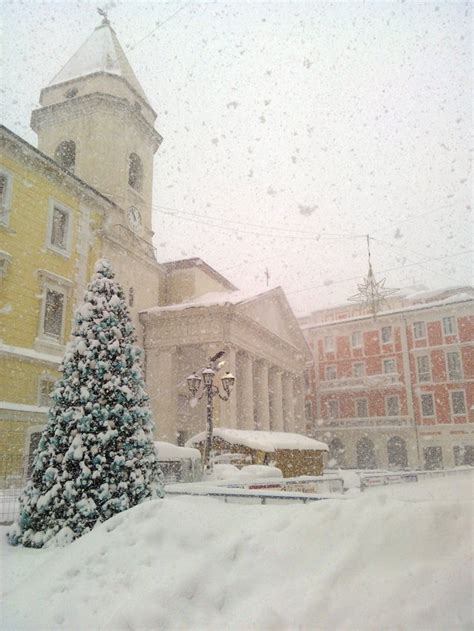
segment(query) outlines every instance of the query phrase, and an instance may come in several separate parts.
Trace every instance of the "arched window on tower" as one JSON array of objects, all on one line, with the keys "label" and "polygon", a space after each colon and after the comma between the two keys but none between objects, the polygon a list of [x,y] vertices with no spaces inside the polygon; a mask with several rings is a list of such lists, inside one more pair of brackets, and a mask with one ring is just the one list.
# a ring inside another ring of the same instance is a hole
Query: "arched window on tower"
[{"label": "arched window on tower", "polygon": [[142,162],[138,155],[132,152],[129,157],[128,185],[137,191],[141,191],[143,182],[143,167]]},{"label": "arched window on tower", "polygon": [[74,141],[70,140],[65,140],[60,143],[57,147],[55,153],[55,161],[62,167],[74,174],[75,167],[76,153],[76,145]]}]

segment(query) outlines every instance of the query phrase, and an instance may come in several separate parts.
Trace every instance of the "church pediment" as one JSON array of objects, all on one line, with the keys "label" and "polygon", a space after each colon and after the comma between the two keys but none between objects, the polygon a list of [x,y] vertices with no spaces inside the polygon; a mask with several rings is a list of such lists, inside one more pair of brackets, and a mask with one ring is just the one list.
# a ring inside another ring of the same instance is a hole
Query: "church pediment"
[{"label": "church pediment", "polygon": [[285,294],[280,288],[276,288],[247,300],[241,302],[236,305],[236,311],[253,320],[266,329],[275,335],[309,355],[309,350],[297,320],[287,301]]}]

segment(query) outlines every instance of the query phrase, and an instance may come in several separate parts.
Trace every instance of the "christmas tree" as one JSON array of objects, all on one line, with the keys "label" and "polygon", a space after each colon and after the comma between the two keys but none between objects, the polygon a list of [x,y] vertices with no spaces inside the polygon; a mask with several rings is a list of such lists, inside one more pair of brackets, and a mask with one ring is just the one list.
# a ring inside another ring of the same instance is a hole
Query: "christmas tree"
[{"label": "christmas tree", "polygon": [[20,516],[8,533],[10,543],[33,547],[67,543],[91,530],[95,525],[145,500],[162,495],[158,464],[152,440],[153,424],[140,366],[141,351],[135,344],[134,331],[121,288],[115,279],[109,261],[101,260],[96,264],[95,273],[85,292],[84,302],[76,312],[72,341],[68,346],[61,368],[62,376],[55,385],[48,420],[34,457],[32,478],[27,484],[20,499]]}]

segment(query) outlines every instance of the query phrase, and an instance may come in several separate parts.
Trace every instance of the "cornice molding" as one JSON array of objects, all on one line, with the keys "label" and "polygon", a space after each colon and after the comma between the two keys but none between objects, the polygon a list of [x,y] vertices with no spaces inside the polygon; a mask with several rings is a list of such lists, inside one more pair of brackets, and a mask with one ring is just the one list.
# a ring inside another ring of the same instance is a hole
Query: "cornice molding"
[{"label": "cornice molding", "polygon": [[39,133],[43,125],[51,125],[57,122],[58,115],[63,120],[67,120],[74,116],[82,116],[88,113],[96,113],[99,107],[105,107],[104,112],[108,113],[112,110],[117,113],[123,116],[124,114],[132,119],[151,143],[155,152],[157,151],[163,139],[161,135],[146,120],[142,114],[134,109],[127,99],[99,92],[95,92],[87,95],[77,97],[69,101],[65,101],[41,107],[32,111],[31,118],[31,126],[34,131]]}]

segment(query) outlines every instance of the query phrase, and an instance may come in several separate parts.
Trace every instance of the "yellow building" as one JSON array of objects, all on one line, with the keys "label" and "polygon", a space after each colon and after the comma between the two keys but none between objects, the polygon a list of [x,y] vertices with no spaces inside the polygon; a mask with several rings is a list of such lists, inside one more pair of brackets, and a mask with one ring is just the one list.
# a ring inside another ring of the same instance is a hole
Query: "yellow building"
[{"label": "yellow building", "polygon": [[0,438],[2,454],[8,454],[10,460],[30,451],[30,444],[38,437],[37,432],[45,424],[49,394],[70,332],[73,309],[81,301],[84,288],[102,248],[100,234],[105,214],[110,210],[111,202],[4,127],[0,127],[0,179],[1,201],[0,230]]}]

